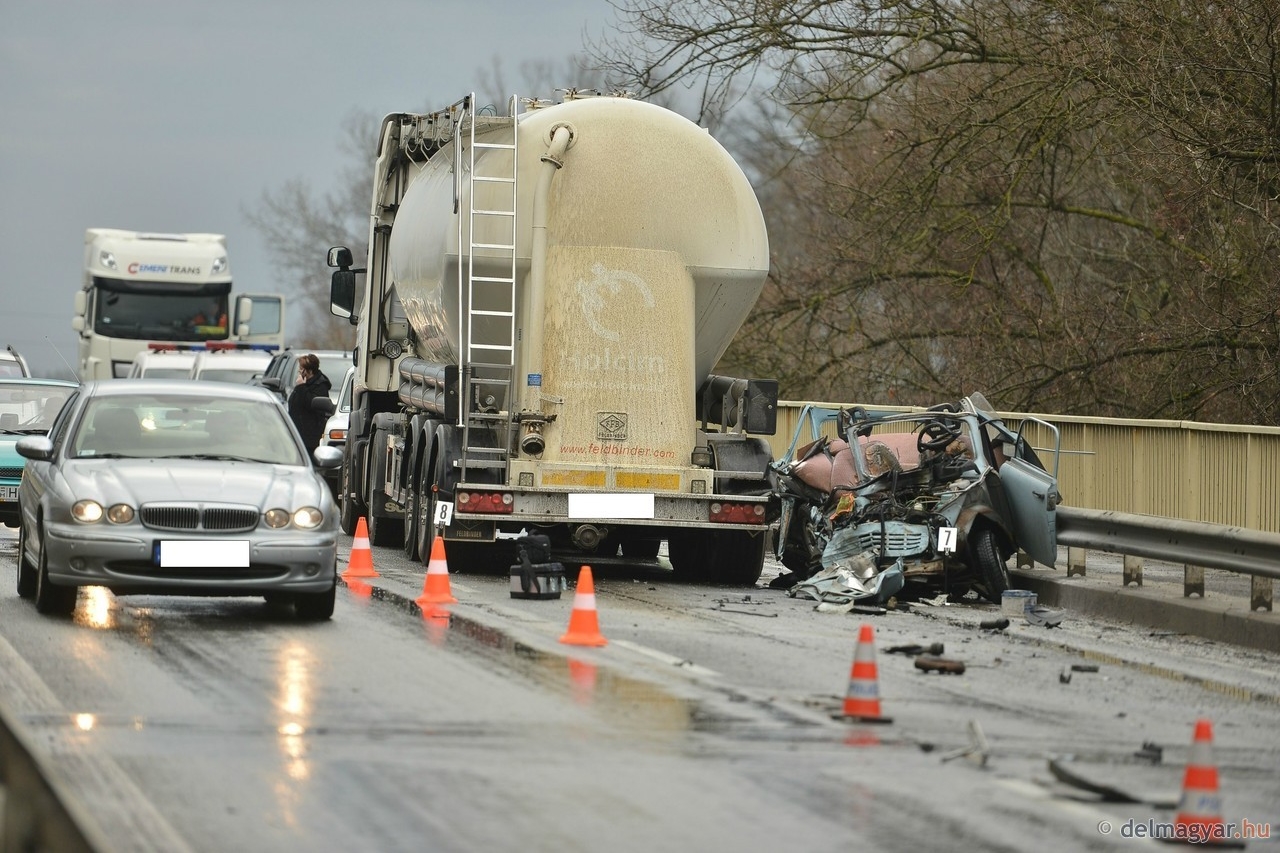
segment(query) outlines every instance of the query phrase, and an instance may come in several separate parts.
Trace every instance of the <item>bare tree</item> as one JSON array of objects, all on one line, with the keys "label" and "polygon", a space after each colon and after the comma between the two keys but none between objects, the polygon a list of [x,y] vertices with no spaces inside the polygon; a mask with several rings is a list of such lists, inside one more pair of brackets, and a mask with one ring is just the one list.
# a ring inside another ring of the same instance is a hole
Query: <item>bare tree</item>
[{"label": "bare tree", "polygon": [[1280,268],[1276,238],[1279,13],[1268,0],[1102,4],[1085,0],[903,0],[889,4],[844,0],[678,0],[661,3],[618,2],[623,27],[617,36],[594,47],[610,74],[646,91],[699,90],[707,110],[719,114],[752,98],[776,105],[752,125],[756,142],[748,149],[770,226],[775,268],[765,295],[726,359],[745,368],[773,370],[790,396],[930,403],[980,387],[1007,408],[1275,422],[1280,416],[1276,363]]}]

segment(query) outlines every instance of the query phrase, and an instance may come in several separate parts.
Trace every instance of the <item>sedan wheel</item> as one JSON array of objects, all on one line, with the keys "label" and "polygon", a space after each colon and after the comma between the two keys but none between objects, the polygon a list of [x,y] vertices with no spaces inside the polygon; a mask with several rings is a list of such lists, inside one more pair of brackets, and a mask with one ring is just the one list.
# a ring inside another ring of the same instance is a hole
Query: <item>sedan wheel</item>
[{"label": "sedan wheel", "polygon": [[27,540],[26,527],[19,527],[18,546],[18,557],[16,577],[17,594],[22,598],[30,598],[35,594],[37,578],[37,566],[28,559],[26,552]]},{"label": "sedan wheel", "polygon": [[336,583],[325,592],[317,593],[299,593],[295,595],[295,613],[300,620],[307,621],[324,621],[331,618],[335,609],[336,593]]},{"label": "sedan wheel", "polygon": [[61,586],[53,584],[49,579],[48,564],[48,548],[41,528],[37,534],[40,545],[40,553],[36,578],[35,603],[38,612],[48,615],[69,615],[74,611],[79,587],[73,586]]},{"label": "sedan wheel", "polygon": [[1003,591],[1010,588],[1010,581],[1006,563],[1001,557],[996,532],[989,527],[984,526],[975,531],[975,537],[972,544],[974,557],[978,565],[984,596],[989,601],[997,604],[1001,603]]}]

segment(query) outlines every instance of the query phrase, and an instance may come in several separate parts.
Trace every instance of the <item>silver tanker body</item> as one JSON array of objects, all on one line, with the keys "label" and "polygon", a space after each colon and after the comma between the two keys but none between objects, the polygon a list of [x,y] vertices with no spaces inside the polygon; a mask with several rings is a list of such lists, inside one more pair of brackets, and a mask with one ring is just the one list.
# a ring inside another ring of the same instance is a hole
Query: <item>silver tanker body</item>
[{"label": "silver tanker body", "polygon": [[[451,567],[466,568],[482,561],[480,545],[502,532],[540,532],[587,558],[654,557],[660,540],[669,541],[672,564],[684,574],[755,580],[763,555],[768,445],[744,432],[771,432],[776,386],[712,376],[712,370],[758,298],[768,270],[768,242],[760,206],[741,168],[708,132],[669,110],[627,98],[592,96],[536,108],[506,120],[476,114],[467,98],[449,112],[387,118],[375,187],[368,290],[358,330],[369,390],[397,391],[397,409],[373,402],[387,438],[371,433],[364,488],[351,488],[356,505],[376,510],[384,495],[403,513],[405,548],[423,558],[441,522],[437,501],[455,497],[444,533]],[[412,331],[397,367],[377,364],[385,337],[370,323],[387,317],[379,290],[394,294]],[[377,483],[384,446],[390,459],[386,483]],[[719,567],[721,551],[747,569]],[[498,514],[475,494],[507,503]],[[456,412],[443,402],[456,383]],[[406,156],[397,172],[395,146]]]}]

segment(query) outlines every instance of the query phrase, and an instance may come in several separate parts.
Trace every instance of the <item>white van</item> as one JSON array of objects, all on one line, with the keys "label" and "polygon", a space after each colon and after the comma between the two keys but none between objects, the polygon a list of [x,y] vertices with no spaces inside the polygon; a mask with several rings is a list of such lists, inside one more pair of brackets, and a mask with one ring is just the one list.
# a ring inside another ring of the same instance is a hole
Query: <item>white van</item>
[{"label": "white van", "polygon": [[149,349],[138,353],[133,360],[126,378],[144,378],[155,379],[188,378],[196,358],[196,352],[189,349],[172,348]]},{"label": "white van", "polygon": [[271,351],[254,348],[233,348],[227,347],[197,352],[189,373],[189,378],[199,380],[229,382],[239,384],[249,384],[264,371],[271,360]]}]

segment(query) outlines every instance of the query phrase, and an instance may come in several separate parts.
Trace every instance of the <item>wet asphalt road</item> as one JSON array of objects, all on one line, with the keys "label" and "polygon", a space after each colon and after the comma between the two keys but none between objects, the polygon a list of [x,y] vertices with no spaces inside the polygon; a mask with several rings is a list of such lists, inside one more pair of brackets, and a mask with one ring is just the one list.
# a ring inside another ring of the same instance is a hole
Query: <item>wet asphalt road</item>
[{"label": "wet asphalt road", "polygon": [[[663,568],[594,568],[602,649],[562,645],[575,595],[548,601],[512,599],[507,574],[450,576],[457,604],[426,615],[412,602],[424,589],[424,569],[387,548],[374,549],[375,579],[343,586],[332,623],[304,624],[256,599],[115,598],[101,590],[84,590],[73,621],[41,617],[14,593],[14,533],[0,529],[0,703],[20,720],[119,850],[478,850],[712,850],[1127,849],[1145,842],[1122,836],[1127,822],[1171,821],[1171,807],[1097,802],[1051,784],[1047,758],[1061,755],[1077,771],[1157,802],[1177,798],[1196,719],[1211,719],[1226,821],[1280,824],[1280,657],[1069,616],[1057,630],[1015,623],[1001,633],[978,628],[1000,608],[975,602],[873,616],[815,612],[813,603],[778,592],[675,584]],[[861,624],[875,627],[878,695],[889,724],[856,724],[839,719]],[[938,642],[967,668],[963,675],[924,674],[893,645]],[[1151,766],[1132,757],[1145,741],[1163,747],[1163,763]],[[955,754],[972,746],[975,729],[988,743],[986,764]],[[1248,849],[1280,849],[1280,831],[1273,834]],[[1072,664],[1098,668],[1064,679]]]}]

